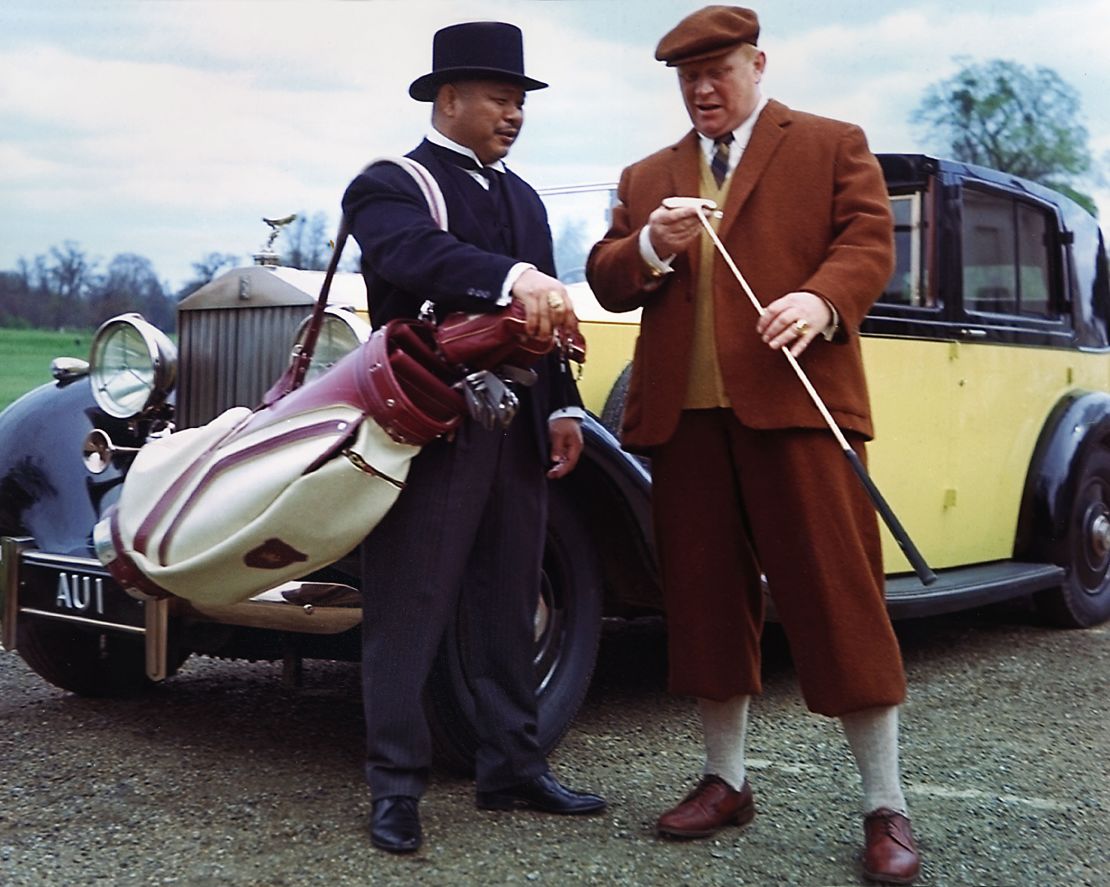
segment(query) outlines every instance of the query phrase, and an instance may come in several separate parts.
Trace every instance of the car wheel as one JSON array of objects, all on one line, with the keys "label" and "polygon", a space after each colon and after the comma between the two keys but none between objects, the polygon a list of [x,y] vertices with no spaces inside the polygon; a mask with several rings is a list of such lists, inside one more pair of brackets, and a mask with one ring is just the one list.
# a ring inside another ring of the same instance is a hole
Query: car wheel
[{"label": "car wheel", "polygon": [[[123,697],[137,695],[152,686],[153,682],[146,677],[144,644],[142,640],[113,632],[94,632],[55,622],[26,618],[19,621],[17,632],[17,650],[29,667],[52,685],[79,695],[93,697]],[[180,665],[183,657],[168,664],[171,675]]]},{"label": "car wheel", "polygon": [[1110,451],[1099,445],[1083,462],[1068,516],[1068,527],[1061,556],[1056,559],[1067,570],[1064,582],[1057,588],[1038,593],[1034,601],[1042,615],[1055,625],[1071,628],[1086,628],[1110,619]]},{"label": "car wheel", "polygon": [[[602,601],[602,578],[590,539],[565,493],[552,485],[541,589],[534,621],[535,631],[534,663],[538,709],[538,741],[544,755],[551,751],[563,736],[584,699],[595,666],[601,629]],[[467,668],[467,638],[460,622],[450,625],[432,672],[427,698],[428,715],[437,757],[442,765],[461,773],[472,773],[478,738],[472,679]]]}]

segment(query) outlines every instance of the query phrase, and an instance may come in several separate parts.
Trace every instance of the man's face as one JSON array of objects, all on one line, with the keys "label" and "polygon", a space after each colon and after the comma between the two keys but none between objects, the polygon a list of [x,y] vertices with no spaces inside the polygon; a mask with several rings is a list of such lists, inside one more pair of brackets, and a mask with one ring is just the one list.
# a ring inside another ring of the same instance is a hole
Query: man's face
[{"label": "man's face", "polygon": [[685,105],[695,129],[701,134],[714,139],[735,129],[751,115],[760,98],[759,85],[765,65],[765,54],[751,46],[742,45],[725,55],[677,66],[678,78]]},{"label": "man's face", "polygon": [[438,127],[444,134],[459,144],[469,148],[487,165],[505,157],[518,136],[523,123],[524,90],[514,84],[497,81],[476,80],[447,84],[441,88],[443,92]]}]

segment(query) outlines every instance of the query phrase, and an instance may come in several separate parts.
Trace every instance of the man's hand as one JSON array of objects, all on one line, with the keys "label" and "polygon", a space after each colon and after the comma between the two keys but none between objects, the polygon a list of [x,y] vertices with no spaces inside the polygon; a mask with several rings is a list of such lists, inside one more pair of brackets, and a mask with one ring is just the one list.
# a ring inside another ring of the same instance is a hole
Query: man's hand
[{"label": "man's hand", "polygon": [[657,255],[663,259],[681,252],[697,237],[703,229],[696,207],[688,206],[672,209],[660,206],[649,215],[648,221],[650,242]]},{"label": "man's hand", "polygon": [[580,421],[575,418],[562,417],[548,421],[552,467],[547,471],[547,477],[553,479],[562,478],[571,472],[576,465],[583,449],[583,438]]},{"label": "man's hand", "polygon": [[562,329],[569,333],[577,330],[578,323],[571,300],[564,285],[557,279],[534,269],[529,269],[519,276],[510,294],[524,306],[526,327],[529,333],[542,339],[549,339],[555,330]]},{"label": "man's hand", "polygon": [[757,332],[774,351],[788,345],[791,353],[798,358],[813,339],[827,329],[832,321],[832,312],[825,300],[815,294],[807,292],[793,292],[785,295],[766,306],[765,312],[757,321]]}]

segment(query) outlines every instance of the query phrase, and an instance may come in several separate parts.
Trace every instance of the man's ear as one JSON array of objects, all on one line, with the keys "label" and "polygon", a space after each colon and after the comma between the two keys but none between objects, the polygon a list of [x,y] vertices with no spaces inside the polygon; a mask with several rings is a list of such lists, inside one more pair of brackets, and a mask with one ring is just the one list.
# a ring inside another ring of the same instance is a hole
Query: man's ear
[{"label": "man's ear", "polygon": [[436,108],[442,115],[448,118],[453,118],[457,115],[458,107],[459,93],[455,85],[451,83],[446,83],[440,87],[436,97]]},{"label": "man's ear", "polygon": [[760,82],[766,70],[766,54],[761,50],[756,55],[753,62],[757,78],[756,82]]}]

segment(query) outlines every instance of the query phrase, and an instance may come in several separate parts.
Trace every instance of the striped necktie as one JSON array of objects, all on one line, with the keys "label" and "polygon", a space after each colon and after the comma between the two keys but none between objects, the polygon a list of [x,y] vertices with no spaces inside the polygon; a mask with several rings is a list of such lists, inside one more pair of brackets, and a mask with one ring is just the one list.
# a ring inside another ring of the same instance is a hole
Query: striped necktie
[{"label": "striped necktie", "polygon": [[718,188],[722,185],[729,172],[730,146],[733,140],[733,133],[728,133],[714,141],[714,149],[710,167]]}]

